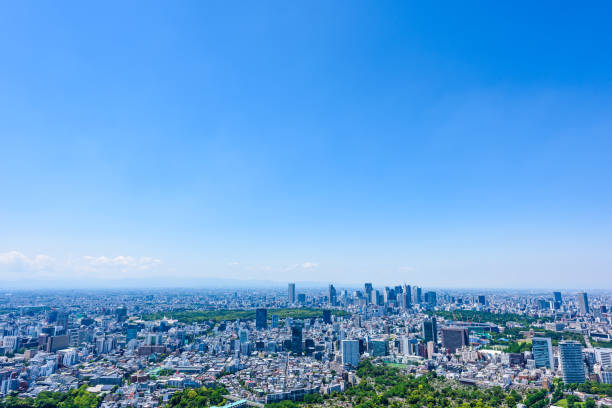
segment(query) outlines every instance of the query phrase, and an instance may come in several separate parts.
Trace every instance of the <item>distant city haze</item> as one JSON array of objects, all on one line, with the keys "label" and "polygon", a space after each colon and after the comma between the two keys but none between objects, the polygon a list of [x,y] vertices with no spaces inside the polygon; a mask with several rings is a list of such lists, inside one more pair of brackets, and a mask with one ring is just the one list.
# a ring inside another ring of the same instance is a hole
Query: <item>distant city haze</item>
[{"label": "distant city haze", "polygon": [[263,2],[241,3],[184,1],[180,3],[75,2],[63,8],[52,2],[5,2],[0,27],[0,283],[4,288],[285,285],[289,282],[344,286],[372,282],[377,286],[416,282],[424,287],[491,288],[612,289],[612,69],[610,3],[559,6],[554,3],[484,3],[479,7],[449,4],[308,1],[303,3]]}]

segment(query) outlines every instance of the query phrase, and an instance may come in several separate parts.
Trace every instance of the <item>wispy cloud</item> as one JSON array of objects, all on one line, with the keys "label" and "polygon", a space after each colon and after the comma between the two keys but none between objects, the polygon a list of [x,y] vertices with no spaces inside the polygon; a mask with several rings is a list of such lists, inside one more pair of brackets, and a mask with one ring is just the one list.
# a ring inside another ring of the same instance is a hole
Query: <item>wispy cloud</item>
[{"label": "wispy cloud", "polygon": [[7,280],[18,280],[26,278],[47,279],[89,278],[102,279],[134,278],[145,277],[157,272],[162,263],[160,259],[152,257],[138,257],[121,255],[112,257],[104,256],[80,256],[75,258],[59,259],[43,254],[28,256],[16,250],[0,254],[0,278]]},{"label": "wispy cloud", "polygon": [[305,269],[309,269],[316,268],[320,265],[319,264],[314,262],[305,262],[303,263],[302,263],[301,267]]}]

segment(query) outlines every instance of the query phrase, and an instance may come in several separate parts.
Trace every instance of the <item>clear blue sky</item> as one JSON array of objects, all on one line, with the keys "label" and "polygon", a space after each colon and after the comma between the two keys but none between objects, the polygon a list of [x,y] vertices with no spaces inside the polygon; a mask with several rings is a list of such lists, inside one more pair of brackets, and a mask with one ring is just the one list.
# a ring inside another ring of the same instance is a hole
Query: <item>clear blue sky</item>
[{"label": "clear blue sky", "polygon": [[0,279],[141,277],[186,279],[192,277],[350,282],[407,283],[429,286],[556,287],[587,288],[612,287],[612,6],[610,2],[482,2],[284,1],[77,2],[29,1],[5,2],[0,9]]}]

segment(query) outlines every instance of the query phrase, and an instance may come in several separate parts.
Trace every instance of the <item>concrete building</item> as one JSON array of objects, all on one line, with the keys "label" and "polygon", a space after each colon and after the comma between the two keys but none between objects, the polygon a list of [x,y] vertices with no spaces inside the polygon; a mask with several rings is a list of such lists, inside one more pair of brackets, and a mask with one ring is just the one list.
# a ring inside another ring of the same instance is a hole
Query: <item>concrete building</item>
[{"label": "concrete building", "polygon": [[456,350],[469,344],[469,339],[468,332],[467,328],[457,327],[446,327],[441,330],[442,336],[442,344],[450,353],[454,353]]},{"label": "concrete building", "polygon": [[579,312],[584,315],[589,314],[590,312],[588,298],[587,294],[584,292],[579,292],[577,295],[577,301],[579,309]]}]

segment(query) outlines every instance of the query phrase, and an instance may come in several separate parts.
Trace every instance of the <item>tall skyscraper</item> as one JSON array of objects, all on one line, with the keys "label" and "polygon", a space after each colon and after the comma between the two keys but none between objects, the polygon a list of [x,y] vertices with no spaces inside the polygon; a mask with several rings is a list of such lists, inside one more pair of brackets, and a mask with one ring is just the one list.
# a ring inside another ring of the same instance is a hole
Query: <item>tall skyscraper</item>
[{"label": "tall skyscraper", "polygon": [[369,302],[370,302],[372,297],[373,287],[372,283],[365,283],[364,287],[365,291],[365,297],[368,303]]},{"label": "tall skyscraper", "polygon": [[342,361],[343,365],[352,367],[356,368],[359,363],[359,340],[342,340],[341,347],[342,345]]},{"label": "tall skyscraper", "polygon": [[370,302],[375,305],[379,305],[381,303],[382,297],[380,294],[381,293],[377,290],[372,290],[371,295]]},{"label": "tall skyscraper", "polygon": [[123,322],[123,321],[127,320],[127,308],[124,306],[120,306],[122,307],[118,307],[115,312],[116,313],[116,317],[119,322]]},{"label": "tall skyscraper", "polygon": [[387,287],[385,287],[383,293],[383,302],[384,304],[388,304],[393,298],[393,291],[391,288]]},{"label": "tall skyscraper", "polygon": [[138,332],[138,325],[134,324],[128,324],[126,328],[126,343],[128,343],[132,340],[137,338]]},{"label": "tall skyscraper", "polygon": [[289,283],[288,286],[288,302],[291,303],[295,303],[295,283]]},{"label": "tall skyscraper", "polygon": [[585,370],[581,344],[574,341],[561,341],[559,345],[561,363],[561,367],[563,375],[563,380],[566,384],[571,383],[585,383]]},{"label": "tall skyscraper", "polygon": [[262,330],[267,329],[267,309],[263,308],[260,308],[256,309],[256,329],[258,330]]},{"label": "tall skyscraper", "polygon": [[442,328],[441,332],[442,336],[442,343],[444,347],[450,351],[450,353],[455,353],[456,350],[469,344],[469,339],[468,332],[466,328],[458,327],[448,327],[446,328]]},{"label": "tall skyscraper", "polygon": [[580,313],[584,315],[589,314],[590,312],[587,294],[584,292],[579,292],[577,295],[577,300],[579,308]]},{"label": "tall skyscraper", "polygon": [[291,350],[293,353],[302,354],[302,325],[299,323],[294,323],[291,327]]},{"label": "tall skyscraper", "polygon": [[484,295],[478,295],[478,303],[484,305],[486,304],[486,299]]},{"label": "tall skyscraper", "polygon": [[545,367],[554,370],[554,361],[553,356],[552,343],[550,338],[534,337],[532,340],[532,349],[533,355],[535,362],[536,368]]},{"label": "tall skyscraper", "polygon": [[328,297],[328,301],[330,306],[335,306],[337,303],[337,293],[335,288],[332,283],[329,286]]},{"label": "tall skyscraper", "polygon": [[323,315],[322,315],[324,323],[329,324],[331,324],[332,323],[331,318],[331,310],[327,309],[324,309],[323,311]]},{"label": "tall skyscraper", "polygon": [[554,300],[555,301],[561,303],[562,303],[562,297],[561,292],[553,292]]},{"label": "tall skyscraper", "polygon": [[424,297],[425,303],[429,304],[431,306],[435,306],[437,303],[437,297],[436,292],[432,291],[429,291],[425,293]]},{"label": "tall skyscraper", "polygon": [[410,308],[412,301],[411,290],[411,286],[405,284],[402,286],[402,290],[400,300],[400,306],[404,309]]},{"label": "tall skyscraper", "polygon": [[438,340],[437,327],[437,320],[434,316],[430,319],[428,319],[423,322],[423,335],[425,343],[432,341],[436,345]]},{"label": "tall skyscraper", "polygon": [[412,289],[412,303],[417,304],[423,303],[422,302],[422,290],[421,288],[417,286],[413,286]]}]

